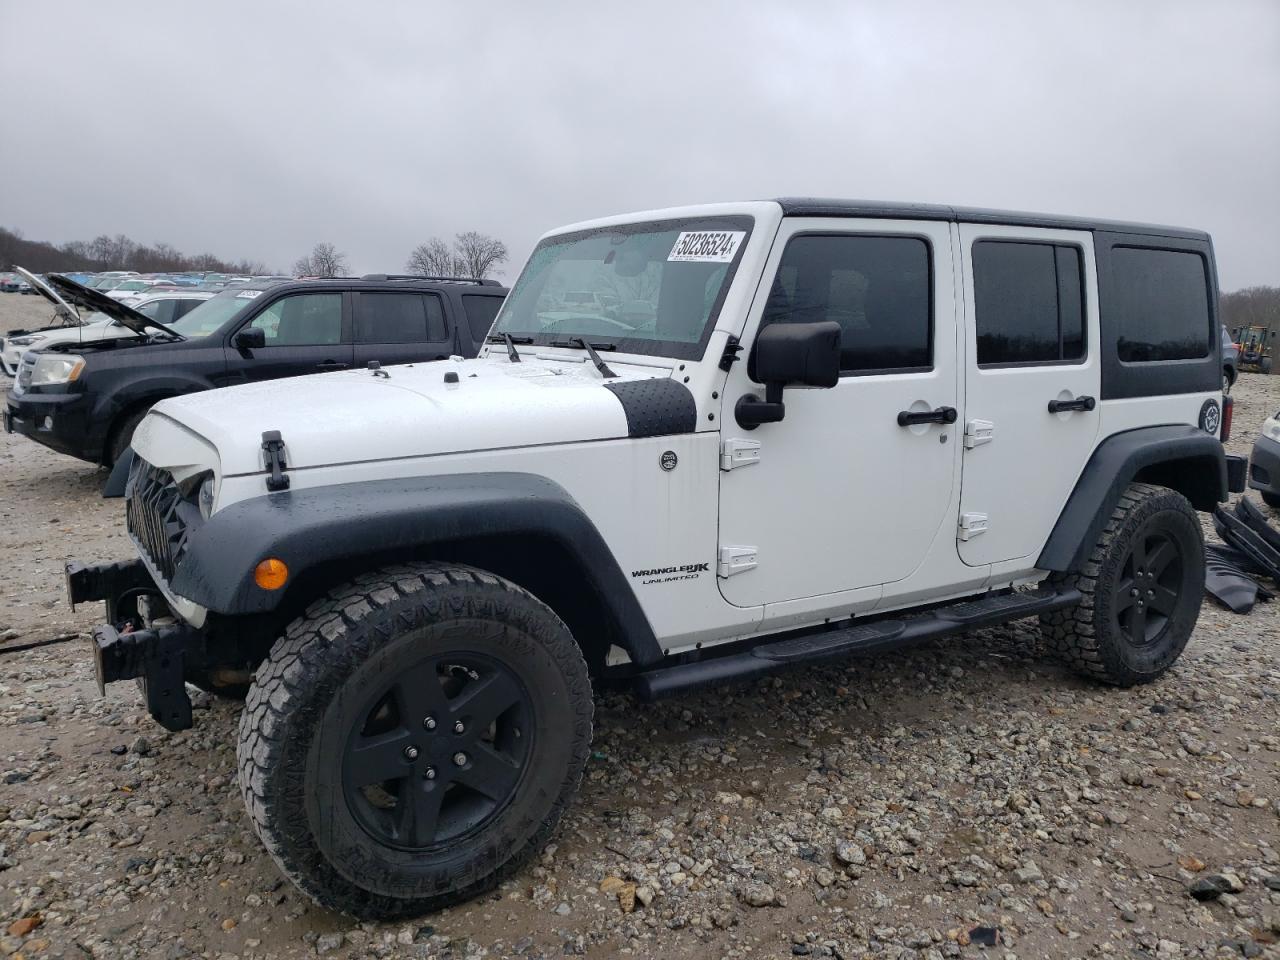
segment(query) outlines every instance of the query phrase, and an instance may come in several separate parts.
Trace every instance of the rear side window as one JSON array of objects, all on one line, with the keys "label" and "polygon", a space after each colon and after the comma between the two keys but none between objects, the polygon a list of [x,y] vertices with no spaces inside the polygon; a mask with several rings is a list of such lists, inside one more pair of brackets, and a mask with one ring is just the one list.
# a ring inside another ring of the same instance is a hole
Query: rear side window
[{"label": "rear side window", "polygon": [[930,370],[932,364],[931,281],[929,244],[915,237],[804,235],[793,238],[786,247],[761,323],[835,321],[841,326],[841,371],[847,374]]},{"label": "rear side window", "polygon": [[995,240],[974,242],[972,252],[978,366],[1075,362],[1085,356],[1081,253],[1077,246]]},{"label": "rear side window", "polygon": [[1111,262],[1118,357],[1123,362],[1171,361],[1203,358],[1209,356],[1213,332],[1209,307],[1208,278],[1204,260],[1198,253],[1117,245],[1112,251]]},{"label": "rear side window", "polygon": [[356,297],[355,329],[357,341],[365,343],[394,343],[440,341],[447,339],[446,326],[438,296],[413,293],[375,293],[363,292]]},{"label": "rear side window", "polygon": [[462,299],[463,307],[473,339],[477,341],[481,340],[486,336],[503,301],[502,297],[492,296],[464,295]]}]

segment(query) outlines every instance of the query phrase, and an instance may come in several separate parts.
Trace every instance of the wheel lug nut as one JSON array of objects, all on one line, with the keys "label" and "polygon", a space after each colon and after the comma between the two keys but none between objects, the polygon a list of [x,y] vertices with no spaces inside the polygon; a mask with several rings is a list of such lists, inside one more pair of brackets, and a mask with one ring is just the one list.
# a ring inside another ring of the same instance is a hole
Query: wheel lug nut
[{"label": "wheel lug nut", "polygon": [[461,721],[456,721],[453,727],[455,734],[460,734],[464,733],[465,729],[465,724]]},{"label": "wheel lug nut", "polygon": [[437,727],[437,722],[434,717],[428,716],[423,720],[423,725],[426,730],[433,730]]},{"label": "wheel lug nut", "polygon": [[1135,588],[1136,589],[1131,589],[1130,593],[1132,597],[1137,597],[1139,594],[1139,590]]},{"label": "wheel lug nut", "polygon": [[466,764],[467,760],[466,754],[462,752],[458,752],[453,755],[453,761],[456,766],[461,767]]},{"label": "wheel lug nut", "polygon": [[405,758],[411,761],[416,760],[419,755],[418,747],[410,745],[404,749],[404,754]]},{"label": "wheel lug nut", "polygon": [[429,766],[424,772],[424,777],[428,780],[432,780],[436,778],[436,772],[434,768]]}]

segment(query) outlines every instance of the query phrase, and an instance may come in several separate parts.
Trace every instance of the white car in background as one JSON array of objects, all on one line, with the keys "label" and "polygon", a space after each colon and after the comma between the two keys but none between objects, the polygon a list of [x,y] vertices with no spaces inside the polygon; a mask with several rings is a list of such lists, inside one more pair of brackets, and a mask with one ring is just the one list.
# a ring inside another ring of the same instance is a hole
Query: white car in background
[{"label": "white car in background", "polygon": [[153,321],[168,325],[213,296],[217,292],[177,289],[158,291],[144,297],[133,305],[106,302],[100,297],[91,302],[86,298],[78,303],[83,313],[45,283],[22,268],[17,270],[43,296],[54,305],[60,324],[33,331],[17,331],[0,339],[0,366],[9,377],[16,377],[22,356],[28,349],[40,349],[62,342],[90,342],[138,336],[137,332],[122,321],[122,317]]},{"label": "white car in background", "polygon": [[126,279],[105,293],[111,298],[130,305],[134,305],[147,295],[152,288],[161,285],[170,286],[169,281],[139,278]]}]

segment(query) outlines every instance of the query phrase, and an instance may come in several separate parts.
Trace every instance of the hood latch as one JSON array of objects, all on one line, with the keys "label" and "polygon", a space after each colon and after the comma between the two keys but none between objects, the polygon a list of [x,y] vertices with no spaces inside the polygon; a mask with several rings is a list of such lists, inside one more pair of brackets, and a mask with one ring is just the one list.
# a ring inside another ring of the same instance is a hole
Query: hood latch
[{"label": "hood latch", "polygon": [[269,492],[275,492],[288,489],[290,485],[290,478],[284,471],[287,466],[285,456],[284,445],[280,431],[267,431],[262,434],[262,448],[264,456],[264,466],[270,472],[266,479],[266,486]]}]

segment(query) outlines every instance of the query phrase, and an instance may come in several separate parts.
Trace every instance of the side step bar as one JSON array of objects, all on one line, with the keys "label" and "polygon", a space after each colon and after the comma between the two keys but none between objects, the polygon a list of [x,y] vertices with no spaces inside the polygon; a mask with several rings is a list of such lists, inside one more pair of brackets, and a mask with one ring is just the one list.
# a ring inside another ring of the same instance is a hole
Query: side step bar
[{"label": "side step bar", "polygon": [[844,626],[824,627],[764,643],[742,653],[716,657],[642,673],[635,680],[638,695],[644,700],[651,701],[716,684],[758,678],[795,663],[821,661],[900,647],[1073,606],[1081,601],[1081,593],[1073,587],[990,594],[977,599],[963,601],[914,616],[863,623],[851,622]]}]

